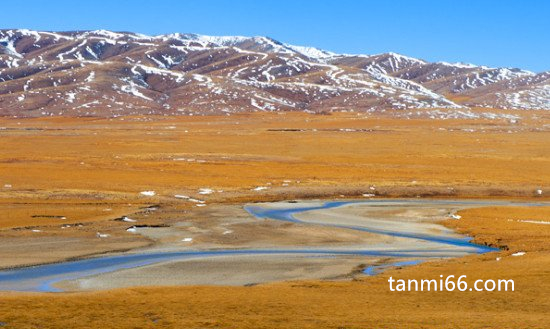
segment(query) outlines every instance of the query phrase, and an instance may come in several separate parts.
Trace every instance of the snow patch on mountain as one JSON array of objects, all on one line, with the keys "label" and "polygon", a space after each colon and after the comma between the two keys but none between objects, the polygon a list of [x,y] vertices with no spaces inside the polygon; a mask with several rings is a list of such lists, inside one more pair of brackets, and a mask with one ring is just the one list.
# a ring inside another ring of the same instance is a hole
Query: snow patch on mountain
[{"label": "snow patch on mountain", "polygon": [[286,47],[293,50],[298,53],[303,55],[311,59],[323,61],[334,57],[338,55],[338,54],[328,51],[327,51],[312,47],[297,46],[286,44],[285,45]]},{"label": "snow patch on mountain", "polygon": [[290,45],[267,37],[225,36],[210,36],[177,33],[156,36],[101,30],[78,32],[45,32],[22,29],[18,30],[0,30],[0,101],[6,103],[10,116],[23,109],[31,111],[40,109],[41,113],[65,113],[67,105],[85,115],[91,115],[103,109],[120,113],[180,113],[192,115],[231,113],[242,111],[272,111],[299,110],[309,112],[342,111],[368,112],[398,108],[405,115],[416,109],[446,109],[463,116],[470,115],[466,106],[518,109],[550,109],[549,76],[513,68],[493,68],[471,64],[439,62],[433,63],[391,52],[373,55],[345,55],[310,47]]}]

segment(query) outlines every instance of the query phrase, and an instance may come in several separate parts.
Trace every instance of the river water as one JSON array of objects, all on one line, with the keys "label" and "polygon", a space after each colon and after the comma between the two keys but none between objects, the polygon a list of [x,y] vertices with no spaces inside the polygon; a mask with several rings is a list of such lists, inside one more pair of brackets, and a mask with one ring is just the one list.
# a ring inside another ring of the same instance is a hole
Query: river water
[{"label": "river water", "polygon": [[365,225],[351,225],[335,223],[303,221],[296,218],[296,214],[359,204],[364,204],[381,207],[396,207],[413,205],[467,207],[505,205],[542,206],[547,205],[542,203],[515,203],[503,201],[437,200],[388,200],[345,201],[329,202],[313,206],[287,203],[288,207],[277,203],[277,207],[270,207],[265,204],[244,206],[245,210],[258,219],[287,221],[304,225],[318,225],[360,231],[406,239],[413,239],[432,244],[430,249],[391,249],[385,250],[378,248],[370,250],[363,248],[336,249],[319,247],[278,249],[198,250],[177,252],[131,253],[103,256],[80,260],[34,266],[0,271],[0,290],[17,291],[50,292],[61,291],[53,285],[61,281],[78,279],[94,275],[176,260],[245,255],[274,255],[337,256],[349,255],[371,257],[389,257],[399,259],[408,259],[393,263],[366,267],[364,274],[374,275],[390,266],[399,266],[414,265],[431,258],[453,257],[470,253],[484,253],[493,251],[497,249],[471,243],[469,237],[445,234],[434,234],[407,232],[397,229],[382,229]]}]

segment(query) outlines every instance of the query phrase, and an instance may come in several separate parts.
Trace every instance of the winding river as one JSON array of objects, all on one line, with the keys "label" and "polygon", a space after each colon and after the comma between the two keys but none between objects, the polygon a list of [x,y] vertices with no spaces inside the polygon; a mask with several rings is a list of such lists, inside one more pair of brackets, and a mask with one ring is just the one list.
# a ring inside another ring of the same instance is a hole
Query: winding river
[{"label": "winding river", "polygon": [[504,201],[436,200],[387,200],[345,201],[329,202],[314,206],[302,206],[289,203],[285,205],[280,203],[275,208],[264,205],[248,205],[243,208],[257,219],[277,220],[309,225],[317,225],[365,232],[395,237],[402,239],[416,239],[435,246],[429,249],[403,249],[399,250],[374,248],[370,250],[359,248],[351,249],[323,248],[255,249],[215,250],[194,250],[177,252],[129,253],[103,256],[80,260],[34,266],[0,271],[0,290],[17,291],[48,292],[61,291],[54,285],[61,281],[78,279],[99,274],[134,268],[168,261],[242,255],[275,255],[334,256],[349,255],[371,257],[387,257],[399,259],[409,259],[391,264],[366,267],[364,274],[374,275],[391,265],[398,266],[413,265],[431,258],[454,257],[470,253],[484,253],[497,250],[486,246],[472,244],[469,237],[452,234],[435,234],[404,232],[398,229],[382,229],[366,225],[350,225],[318,221],[306,221],[298,219],[297,215],[312,211],[335,208],[356,204],[367,204],[381,207],[388,206],[395,207],[413,205],[453,206],[459,208],[502,205],[545,206],[545,203],[517,203]]}]

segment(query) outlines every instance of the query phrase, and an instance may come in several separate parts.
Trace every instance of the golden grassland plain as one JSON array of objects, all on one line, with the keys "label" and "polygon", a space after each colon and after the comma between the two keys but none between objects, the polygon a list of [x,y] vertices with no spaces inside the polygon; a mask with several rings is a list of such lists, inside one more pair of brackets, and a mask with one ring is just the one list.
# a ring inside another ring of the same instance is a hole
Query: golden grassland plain
[{"label": "golden grassland plain", "polygon": [[[112,220],[122,216],[141,216],[140,223],[160,224],[169,219],[147,214],[148,207],[159,206],[184,215],[195,208],[193,203],[174,198],[177,193],[206,200],[207,205],[303,198],[356,198],[365,193],[396,197],[499,198],[545,201],[550,180],[550,116],[540,112],[525,112],[524,119],[515,124],[505,120],[458,120],[398,119],[381,116],[363,116],[350,113],[329,115],[285,114],[254,114],[217,117],[157,117],[0,119],[0,249],[4,256],[0,265],[5,267],[47,262],[145,246],[151,243],[146,238],[115,233],[126,223]],[[250,287],[158,287],[121,289],[108,291],[52,294],[2,293],[0,300],[0,321],[13,328],[445,328],[545,328],[550,321],[550,226],[531,222],[550,220],[549,208],[489,207],[463,210],[459,221],[445,221],[445,225],[474,237],[476,242],[501,246],[504,251],[389,270],[380,275],[352,281],[281,282]],[[477,279],[514,279],[516,292],[389,292],[387,278],[424,279],[437,278],[441,275],[467,275],[470,284]],[[31,243],[37,236],[50,242],[44,251]],[[112,239],[100,240],[94,236],[97,231],[113,233]],[[79,248],[67,251],[66,241],[79,241]],[[200,188],[212,188],[215,192],[206,196],[198,193]],[[509,256],[516,251],[526,251],[524,257]],[[155,196],[143,196],[140,191],[155,191]],[[259,185],[268,189],[254,192]]]}]

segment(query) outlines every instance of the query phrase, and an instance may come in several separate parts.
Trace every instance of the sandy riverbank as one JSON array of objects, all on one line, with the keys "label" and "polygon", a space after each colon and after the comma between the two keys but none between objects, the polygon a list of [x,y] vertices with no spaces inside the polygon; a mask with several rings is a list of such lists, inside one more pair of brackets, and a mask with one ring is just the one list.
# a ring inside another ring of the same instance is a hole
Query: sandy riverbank
[{"label": "sandy riverbank", "polygon": [[[480,252],[464,241],[464,237],[451,231],[438,223],[460,209],[471,207],[467,200],[463,205],[457,199],[447,203],[443,200],[372,200],[358,203],[351,203],[332,208],[315,209],[296,213],[293,217],[304,222],[297,223],[258,218],[246,213],[240,220],[227,217],[229,213],[238,214],[239,206],[232,207],[224,206],[225,214],[219,209],[215,210],[221,217],[212,217],[212,223],[221,220],[210,227],[210,231],[205,228],[198,230],[189,222],[177,222],[168,227],[138,229],[136,234],[143,234],[155,242],[153,247],[142,249],[142,253],[161,252],[225,250],[272,250],[285,249],[353,251],[358,250],[373,252],[391,252],[401,256],[390,256],[392,263],[414,257],[427,262],[443,258],[457,257]],[[341,256],[284,254],[280,255],[230,255],[222,256],[197,255],[192,258],[172,259],[161,263],[120,270],[57,283],[56,287],[70,290],[93,289],[104,289],[148,285],[242,285],[289,280],[338,279],[360,278],[363,274],[356,269],[388,260],[388,256]],[[294,211],[331,204],[314,200],[292,203],[269,203],[252,205],[261,213],[271,210],[287,210]],[[224,227],[223,236],[233,235],[233,243],[224,243],[218,239],[217,227]],[[248,232],[242,230],[243,222],[252,225],[263,224],[263,231],[253,228]],[[262,232],[253,239],[249,238],[239,241],[239,236],[253,234],[257,231]],[[355,228],[375,231],[362,231]]]}]

